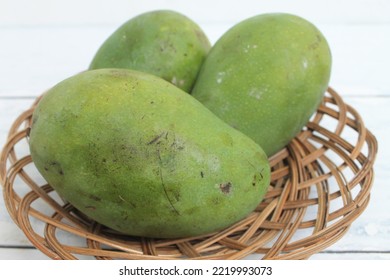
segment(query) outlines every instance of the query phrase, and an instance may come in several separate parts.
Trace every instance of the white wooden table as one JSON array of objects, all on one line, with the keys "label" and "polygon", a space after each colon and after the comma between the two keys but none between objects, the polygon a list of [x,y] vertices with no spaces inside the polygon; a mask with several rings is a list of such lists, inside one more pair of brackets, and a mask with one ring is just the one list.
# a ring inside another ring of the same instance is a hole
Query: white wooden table
[{"label": "white wooden table", "polygon": [[[323,32],[330,43],[333,55],[333,68],[331,84],[342,96],[346,102],[359,111],[367,127],[377,137],[379,144],[379,152],[375,168],[375,178],[370,204],[364,213],[355,221],[347,234],[339,241],[324,251],[315,255],[310,259],[390,259],[390,189],[388,185],[388,178],[390,166],[390,134],[387,129],[390,122],[390,54],[390,1],[381,0],[367,1],[308,1],[257,1],[253,0],[229,1],[168,1],[59,1],[39,0],[34,1],[2,0],[0,4],[0,148],[4,145],[10,125],[19,114],[31,105],[35,97],[58,82],[86,68],[98,47],[108,35],[126,20],[142,12],[161,8],[172,9],[183,13],[199,23],[213,42],[234,23],[256,14],[267,12],[288,12],[303,16],[317,25]],[[10,218],[1,199],[0,204],[0,259],[48,259],[41,252],[32,247],[28,240]]]}]

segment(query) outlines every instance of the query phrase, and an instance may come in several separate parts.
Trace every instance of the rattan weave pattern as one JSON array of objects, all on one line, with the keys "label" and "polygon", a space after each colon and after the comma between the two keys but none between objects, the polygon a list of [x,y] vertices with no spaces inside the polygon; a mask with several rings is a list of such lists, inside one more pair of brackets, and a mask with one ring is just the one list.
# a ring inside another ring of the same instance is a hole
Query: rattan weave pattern
[{"label": "rattan weave pattern", "polygon": [[366,129],[362,119],[356,110],[344,103],[343,99],[333,89],[329,88],[320,107],[301,133],[290,142],[288,146],[270,159],[272,170],[271,184],[265,198],[249,216],[227,229],[208,235],[182,239],[154,239],[121,235],[90,220],[58,197],[52,187],[45,183],[36,170],[28,151],[28,138],[30,121],[35,104],[16,119],[9,132],[9,136],[0,156],[0,176],[6,206],[10,215],[34,246],[53,259],[84,259],[88,258],[107,259],[241,259],[251,254],[263,259],[306,259],[336,242],[346,233],[352,223],[364,210],[368,204],[374,175],[373,168],[377,151],[377,141],[370,131]]}]

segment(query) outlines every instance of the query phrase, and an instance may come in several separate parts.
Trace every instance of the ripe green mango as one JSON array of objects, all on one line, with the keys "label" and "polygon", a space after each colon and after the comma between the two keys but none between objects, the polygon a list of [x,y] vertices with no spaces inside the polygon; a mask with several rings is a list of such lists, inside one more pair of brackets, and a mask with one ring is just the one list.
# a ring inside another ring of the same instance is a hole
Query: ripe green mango
[{"label": "ripe green mango", "polygon": [[234,26],[221,37],[211,49],[202,67],[193,90],[192,95],[228,124],[249,136],[262,147],[269,157],[281,149],[303,128],[320,104],[329,82],[331,67],[331,54],[329,46],[323,35],[313,24],[297,16],[282,13],[280,14],[262,14],[245,20]]},{"label": "ripe green mango", "polygon": [[100,69],[83,72],[60,82],[45,94],[34,111],[29,142],[32,159],[39,171],[58,194],[88,216],[102,224],[121,232],[132,235],[151,237],[172,238],[198,235],[220,230],[243,218],[257,207],[268,187],[270,180],[270,169],[267,157],[261,148],[248,137],[224,123],[190,95],[162,79],[142,72],[123,69]]},{"label": "ripe green mango", "polygon": [[191,90],[195,81],[200,68],[211,46],[207,36],[197,24],[187,17],[179,13],[168,10],[158,10],[139,15],[131,19],[118,28],[112,35],[108,37],[98,50],[91,63],[89,69],[110,68],[125,68],[137,70],[153,74],[162,78],[177,86],[187,92]]}]

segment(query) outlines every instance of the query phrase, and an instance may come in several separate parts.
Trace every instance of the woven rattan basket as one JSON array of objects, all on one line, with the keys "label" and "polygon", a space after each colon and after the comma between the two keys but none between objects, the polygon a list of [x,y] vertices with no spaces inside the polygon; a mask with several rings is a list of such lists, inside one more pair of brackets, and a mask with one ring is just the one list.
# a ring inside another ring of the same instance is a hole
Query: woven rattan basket
[{"label": "woven rattan basket", "polygon": [[375,137],[366,129],[360,116],[355,110],[343,102],[342,98],[333,90],[329,88],[319,109],[299,135],[292,140],[288,146],[270,159],[272,170],[271,185],[262,203],[246,218],[225,230],[209,235],[183,239],[153,239],[121,235],[96,223],[79,213],[69,204],[62,201],[53,190],[40,176],[32,162],[28,148],[28,134],[31,117],[35,104],[16,119],[10,130],[8,139],[0,158],[0,173],[5,203],[10,215],[34,246],[53,259],[86,259],[90,258],[105,259],[241,259],[249,256],[266,259],[305,259],[333,244],[345,234],[354,220],[362,213],[368,204],[373,180],[373,166],[377,151],[377,143]]}]

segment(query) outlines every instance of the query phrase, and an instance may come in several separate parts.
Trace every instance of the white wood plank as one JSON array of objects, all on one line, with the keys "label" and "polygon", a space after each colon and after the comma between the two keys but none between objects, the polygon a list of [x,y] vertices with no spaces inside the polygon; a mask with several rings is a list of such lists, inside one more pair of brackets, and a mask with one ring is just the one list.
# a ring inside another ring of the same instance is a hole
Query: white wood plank
[{"label": "white wood plank", "polygon": [[0,96],[7,96],[12,97],[19,96],[37,96],[60,81],[88,68],[89,63],[98,47],[113,29],[109,28],[61,28],[55,29],[48,27],[43,28],[0,28],[0,37],[2,47],[0,49],[0,61],[2,61],[0,68]]},{"label": "white wood plank", "polygon": [[334,252],[330,253],[324,252],[325,253],[321,253],[313,255],[309,260],[390,260],[390,253],[371,252],[363,253],[358,252],[354,253],[346,252]]},{"label": "white wood plank", "polygon": [[46,260],[51,259],[48,257],[40,251],[36,249],[12,248],[0,248],[0,260]]},{"label": "white wood plank", "polygon": [[349,23],[377,23],[388,22],[390,6],[389,2],[385,0],[347,0],[343,1],[333,0],[322,1],[300,0],[282,0],[264,1],[252,0],[230,1],[232,0],[216,1],[201,0],[193,1],[171,0],[148,0],[138,1],[116,0],[114,5],[110,0],[88,0],[80,1],[74,0],[62,1],[36,0],[32,2],[28,0],[3,0],[0,12],[0,24],[26,24],[50,24],[99,24],[123,22],[129,18],[147,11],[159,9],[172,9],[185,14],[197,21],[216,22],[235,22],[243,18],[256,14],[267,12],[291,12],[317,21]]},{"label": "white wood plank", "polygon": [[[338,251],[325,251],[313,255],[307,260],[390,260],[390,252],[373,252],[369,251],[365,252]],[[244,260],[256,260],[261,259],[262,256],[257,254],[252,254],[252,255],[245,257]]]}]

